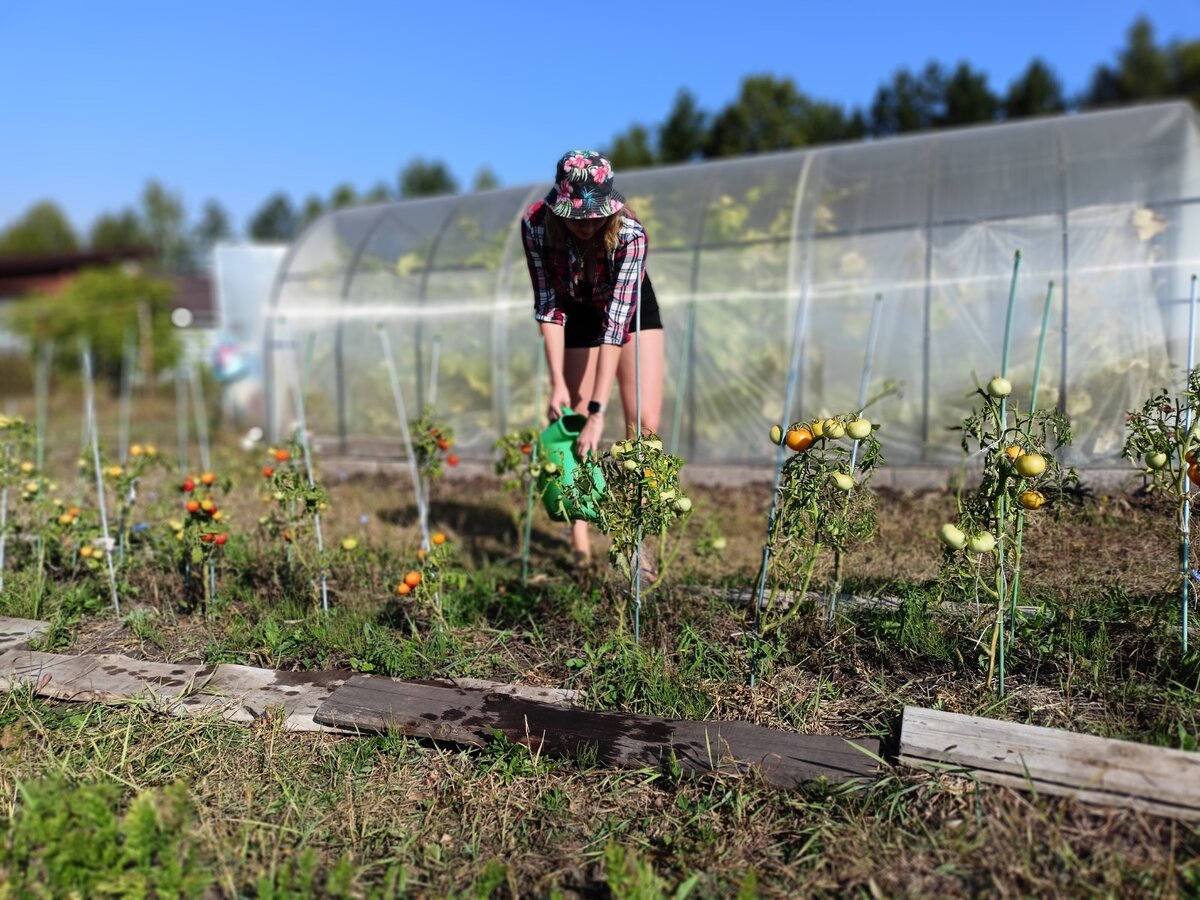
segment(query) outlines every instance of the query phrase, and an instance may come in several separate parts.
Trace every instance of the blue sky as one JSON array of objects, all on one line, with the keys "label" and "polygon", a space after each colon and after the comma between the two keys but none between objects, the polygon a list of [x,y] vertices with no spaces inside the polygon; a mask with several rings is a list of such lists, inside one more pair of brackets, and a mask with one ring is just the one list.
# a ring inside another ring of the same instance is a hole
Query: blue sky
[{"label": "blue sky", "polygon": [[932,57],[950,66],[963,58],[989,75],[993,89],[1001,90],[1037,55],[1050,62],[1070,92],[1082,90],[1097,63],[1113,61],[1135,16],[1145,13],[1155,25],[1158,41],[1200,37],[1198,0],[1027,2],[760,2],[511,2],[507,4],[216,0],[190,4],[136,0],[15,2],[0,4],[0,224],[10,221],[37,199],[54,198],[83,230],[101,213],[132,204],[150,176],[181,193],[192,215],[211,196],[227,207],[238,229],[269,194],[282,189],[298,201],[347,180],[363,191],[383,179],[394,185],[399,169],[412,157],[442,158],[464,185],[484,163],[507,185],[546,181],[554,160],[568,146],[603,145],[633,122],[661,122],[679,88],[687,86],[709,112],[735,98],[742,76],[763,73],[792,77],[811,97],[867,106],[878,85],[902,65],[917,69]]}]

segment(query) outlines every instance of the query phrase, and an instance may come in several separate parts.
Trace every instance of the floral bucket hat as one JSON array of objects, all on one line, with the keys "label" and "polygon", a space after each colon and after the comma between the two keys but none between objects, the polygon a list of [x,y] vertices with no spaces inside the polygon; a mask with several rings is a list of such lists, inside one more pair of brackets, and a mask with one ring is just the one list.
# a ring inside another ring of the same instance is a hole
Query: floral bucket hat
[{"label": "floral bucket hat", "polygon": [[555,185],[546,196],[545,201],[556,215],[566,218],[583,219],[607,217],[621,210],[625,205],[624,197],[613,188],[613,170],[610,162],[598,153],[584,150],[573,150],[563,155],[556,165]]}]

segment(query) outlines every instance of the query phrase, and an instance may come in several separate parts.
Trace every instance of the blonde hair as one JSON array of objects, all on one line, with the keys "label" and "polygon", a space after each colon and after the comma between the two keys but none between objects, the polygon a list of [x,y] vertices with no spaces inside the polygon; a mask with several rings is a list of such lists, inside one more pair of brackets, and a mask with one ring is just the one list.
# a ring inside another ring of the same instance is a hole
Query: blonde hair
[{"label": "blonde hair", "polygon": [[[608,217],[601,232],[606,250],[610,255],[616,250],[619,240],[619,235],[624,215],[636,219],[635,214],[628,205]],[[570,233],[563,222],[563,218],[550,212],[546,219],[546,238],[548,246],[558,248],[564,245]]]}]

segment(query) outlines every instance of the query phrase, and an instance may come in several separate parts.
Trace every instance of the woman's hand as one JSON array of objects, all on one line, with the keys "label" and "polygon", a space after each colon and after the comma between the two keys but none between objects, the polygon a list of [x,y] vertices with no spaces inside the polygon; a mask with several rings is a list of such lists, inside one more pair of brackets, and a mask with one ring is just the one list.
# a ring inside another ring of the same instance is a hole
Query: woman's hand
[{"label": "woman's hand", "polygon": [[603,437],[604,425],[604,418],[602,413],[591,413],[588,418],[576,442],[576,453],[579,459],[585,459],[593,453],[599,456],[599,447]]},{"label": "woman's hand", "polygon": [[570,398],[570,392],[564,383],[557,385],[552,385],[549,400],[547,411],[548,420],[552,422],[558,420],[562,415],[563,407],[571,407]]}]

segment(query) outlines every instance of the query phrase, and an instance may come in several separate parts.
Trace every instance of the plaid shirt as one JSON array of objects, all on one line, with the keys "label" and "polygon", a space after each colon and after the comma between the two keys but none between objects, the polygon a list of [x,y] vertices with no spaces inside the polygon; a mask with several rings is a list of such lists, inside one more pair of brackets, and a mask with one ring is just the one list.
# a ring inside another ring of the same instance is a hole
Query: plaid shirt
[{"label": "plaid shirt", "polygon": [[559,301],[589,302],[603,312],[601,343],[620,345],[627,343],[637,301],[639,284],[643,277],[648,243],[645,231],[640,222],[627,213],[617,213],[623,217],[617,246],[611,255],[601,241],[596,242],[590,298],[583,283],[585,271],[583,259],[571,240],[562,248],[547,248],[546,243],[546,217],[552,214],[544,201],[537,201],[522,219],[522,237],[535,298],[535,317],[537,321],[564,325],[567,317]]}]

